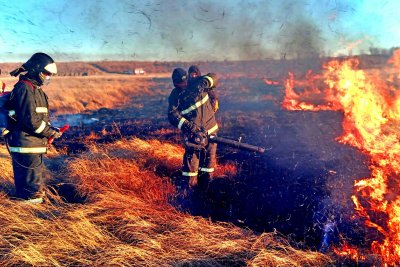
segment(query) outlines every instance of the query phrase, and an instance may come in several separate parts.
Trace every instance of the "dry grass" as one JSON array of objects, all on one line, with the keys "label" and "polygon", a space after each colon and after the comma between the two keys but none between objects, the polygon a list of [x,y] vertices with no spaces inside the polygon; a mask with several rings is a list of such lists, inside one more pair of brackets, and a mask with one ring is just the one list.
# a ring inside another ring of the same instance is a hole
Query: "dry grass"
[{"label": "dry grass", "polygon": [[110,76],[108,79],[106,75],[99,77],[85,77],[75,78],[55,77],[46,89],[50,102],[50,106],[57,114],[72,113],[77,113],[97,110],[101,108],[116,108],[130,103],[132,97],[136,95],[152,95],[149,89],[154,83],[149,79],[136,79],[129,76]]},{"label": "dry grass", "polygon": [[[112,109],[130,104],[133,97],[146,95],[151,96],[155,93],[150,89],[155,83],[152,78],[140,77],[129,75],[97,75],[99,76],[69,77],[53,77],[50,84],[43,89],[49,97],[49,105],[53,115],[58,114],[70,114],[93,111],[103,108]],[[6,77],[1,79],[11,88],[17,82],[17,78]]]},{"label": "dry grass", "polygon": [[[49,156],[52,165],[58,165],[52,184],[59,182],[73,183],[78,195],[87,197],[84,204],[67,203],[58,195],[48,192],[51,200],[42,205],[34,205],[12,200],[4,193],[0,195],[0,266],[272,266],[322,266],[330,264],[330,259],[324,254],[292,248],[283,237],[276,233],[264,233],[260,235],[227,223],[213,223],[206,219],[178,212],[167,201],[175,191],[169,179],[181,168],[183,150],[181,147],[153,140],[130,139],[104,145],[91,145],[89,150],[77,158],[67,158],[54,152]],[[109,75],[102,73],[102,75],[70,78],[56,76],[46,90],[50,100],[50,107],[59,114],[91,111],[103,108],[114,108],[129,104],[131,97],[147,95],[151,96],[154,92],[149,89],[157,82],[149,78],[118,75]],[[13,185],[11,162],[7,152],[3,147],[0,151],[1,183],[5,192],[9,192]],[[237,173],[236,165],[218,165],[216,176],[231,178]],[[172,70],[173,65],[158,66],[154,63],[154,70]],[[79,71],[97,72],[84,64],[78,64]],[[118,64],[108,63],[101,66],[113,72]],[[66,66],[64,71],[74,73],[74,69]]]},{"label": "dry grass", "polygon": [[[62,165],[56,176],[75,183],[80,195],[87,195],[88,201],[83,204],[66,203],[53,195],[53,201],[39,206],[11,200],[4,195],[0,195],[0,222],[2,229],[0,236],[0,266],[242,266],[323,266],[330,262],[328,257],[319,253],[294,249],[279,234],[269,233],[257,235],[250,231],[225,223],[212,223],[205,219],[180,213],[168,204],[168,196],[175,191],[166,178],[159,175],[157,167],[170,173],[179,169],[183,150],[179,147],[153,140],[147,141],[134,139],[121,141],[105,146],[92,146],[90,150],[79,158],[69,159],[65,162],[61,160],[63,156],[56,153],[50,155],[55,163],[59,159]],[[6,184],[12,182],[10,161],[5,150],[1,150],[2,178]]]}]

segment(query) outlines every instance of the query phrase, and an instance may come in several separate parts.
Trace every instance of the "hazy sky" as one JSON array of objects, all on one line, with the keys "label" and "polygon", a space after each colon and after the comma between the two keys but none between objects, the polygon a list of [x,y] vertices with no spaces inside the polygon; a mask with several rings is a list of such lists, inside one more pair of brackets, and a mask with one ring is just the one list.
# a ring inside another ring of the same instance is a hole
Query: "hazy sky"
[{"label": "hazy sky", "polygon": [[400,9],[400,0],[357,0],[353,1],[337,0],[251,0],[243,1],[235,0],[203,1],[177,0],[145,0],[139,1],[117,0],[30,0],[19,1],[0,0],[0,61],[25,61],[32,53],[40,51],[50,54],[56,61],[117,59],[118,60],[198,60],[251,59],[287,56],[305,56],[324,53],[331,55],[346,53],[351,47],[353,53],[368,52],[370,47],[392,48],[400,46],[400,21],[398,13]]}]

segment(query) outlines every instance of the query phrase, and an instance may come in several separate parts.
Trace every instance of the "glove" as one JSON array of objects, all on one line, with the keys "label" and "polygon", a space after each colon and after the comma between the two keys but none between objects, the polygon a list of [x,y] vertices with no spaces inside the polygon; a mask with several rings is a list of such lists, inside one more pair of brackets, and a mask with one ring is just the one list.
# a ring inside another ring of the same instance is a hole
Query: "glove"
[{"label": "glove", "polygon": [[207,135],[206,133],[202,131],[199,131],[194,134],[193,139],[194,143],[198,145],[206,147],[204,146],[206,146],[208,142]]},{"label": "glove", "polygon": [[63,133],[61,131],[60,133],[60,128],[54,127],[51,128],[55,131],[54,132],[51,137],[54,139],[60,138],[61,137]]},{"label": "glove", "polygon": [[199,127],[193,122],[189,121],[186,121],[185,126],[186,124],[186,130],[187,128],[186,132],[190,134],[196,134],[196,133],[201,131]]},{"label": "glove", "polygon": [[63,133],[61,132],[55,132],[51,137],[55,139],[60,138],[61,137]]}]

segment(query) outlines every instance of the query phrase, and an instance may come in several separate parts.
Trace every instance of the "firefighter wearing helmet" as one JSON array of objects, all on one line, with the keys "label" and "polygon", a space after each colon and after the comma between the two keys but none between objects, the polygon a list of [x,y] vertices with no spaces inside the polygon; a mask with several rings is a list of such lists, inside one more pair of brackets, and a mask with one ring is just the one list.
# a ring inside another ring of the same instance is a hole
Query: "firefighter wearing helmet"
[{"label": "firefighter wearing helmet", "polygon": [[[192,192],[197,192],[197,195],[204,195],[205,191],[208,187],[209,181],[213,175],[216,162],[216,152],[217,144],[207,142],[209,134],[216,134],[218,130],[218,125],[215,116],[215,111],[210,100],[209,92],[217,85],[217,75],[210,73],[201,77],[199,70],[194,76],[190,71],[194,69],[193,65],[189,70],[188,76],[183,69],[178,68],[173,71],[172,78],[175,87],[172,91],[169,97],[168,119],[170,123],[182,131],[185,142],[185,153],[183,159],[183,163],[181,180],[177,181],[178,192],[187,200]],[[189,203],[179,203],[184,210],[188,208]],[[184,200],[182,202],[189,202]]]},{"label": "firefighter wearing helmet", "polygon": [[[196,83],[196,81],[200,80],[197,78],[201,77],[201,72],[198,66],[196,65],[191,65],[188,70],[188,84]],[[216,87],[215,83],[212,87],[207,90],[209,97],[211,105],[215,112],[219,109],[219,105],[217,96],[214,89]],[[211,75],[215,75],[213,74],[211,73]]]},{"label": "firefighter wearing helmet", "polygon": [[9,111],[10,123],[9,128],[10,132],[7,136],[7,140],[9,151],[12,157],[12,162],[14,174],[14,179],[17,197],[35,203],[39,203],[43,202],[43,155],[47,152],[48,138],[59,138],[62,134],[58,128],[51,126],[49,116],[48,97],[42,89],[42,85],[49,83],[50,77],[57,74],[57,68],[53,59],[48,55],[44,53],[35,53],[29,60],[20,67],[10,73],[12,76],[19,77],[19,81],[15,84],[9,100],[5,106]]}]

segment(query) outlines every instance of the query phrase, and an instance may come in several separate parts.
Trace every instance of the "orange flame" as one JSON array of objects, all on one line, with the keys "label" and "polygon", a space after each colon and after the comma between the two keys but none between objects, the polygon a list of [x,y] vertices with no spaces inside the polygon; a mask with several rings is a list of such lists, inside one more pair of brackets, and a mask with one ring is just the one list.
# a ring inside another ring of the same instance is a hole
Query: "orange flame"
[{"label": "orange flame", "polygon": [[270,85],[279,85],[279,82],[274,80],[263,78],[265,79],[263,79],[265,84]]},{"label": "orange flame", "polygon": [[396,49],[398,50],[395,50],[392,57],[388,60],[388,64],[392,64],[396,69],[400,68],[400,49]]},{"label": "orange flame", "polygon": [[[338,110],[341,108],[332,97],[330,93],[326,93],[323,89],[322,92],[315,83],[321,78],[319,75],[313,75],[312,71],[308,71],[306,75],[306,80],[305,82],[297,80],[296,81],[293,73],[289,72],[289,77],[285,83],[285,97],[282,103],[283,108],[290,110],[309,110],[313,111],[326,110]],[[298,88],[304,88],[304,91],[298,93],[296,90]],[[325,104],[313,104],[309,102],[321,102]]]},{"label": "orange flame", "polygon": [[341,256],[348,257],[353,260],[358,260],[363,256],[360,256],[358,251],[357,248],[351,246],[345,242],[343,246],[339,249],[335,248],[333,248],[333,250],[336,254]]},{"label": "orange flame", "polygon": [[[326,109],[343,111],[344,115],[343,126],[343,134],[338,138],[339,142],[357,147],[371,158],[370,168],[371,172],[371,177],[361,179],[355,182],[353,200],[357,213],[365,220],[365,225],[378,231],[384,236],[383,240],[376,240],[372,242],[371,249],[373,253],[381,255],[382,259],[386,264],[393,265],[400,263],[400,141],[400,93],[393,93],[393,85],[390,86],[378,76],[367,73],[357,68],[359,63],[357,59],[349,59],[342,62],[336,60],[326,63],[323,67],[324,71],[322,76],[326,89],[316,91],[312,86],[310,92],[324,100],[324,104],[316,104],[300,101],[309,98],[306,93],[296,93],[295,88],[299,83],[294,80],[294,75],[290,73],[286,82],[285,97],[282,104],[284,108],[291,110],[322,110]],[[388,62],[396,67],[400,67],[400,50],[397,50]]]}]

